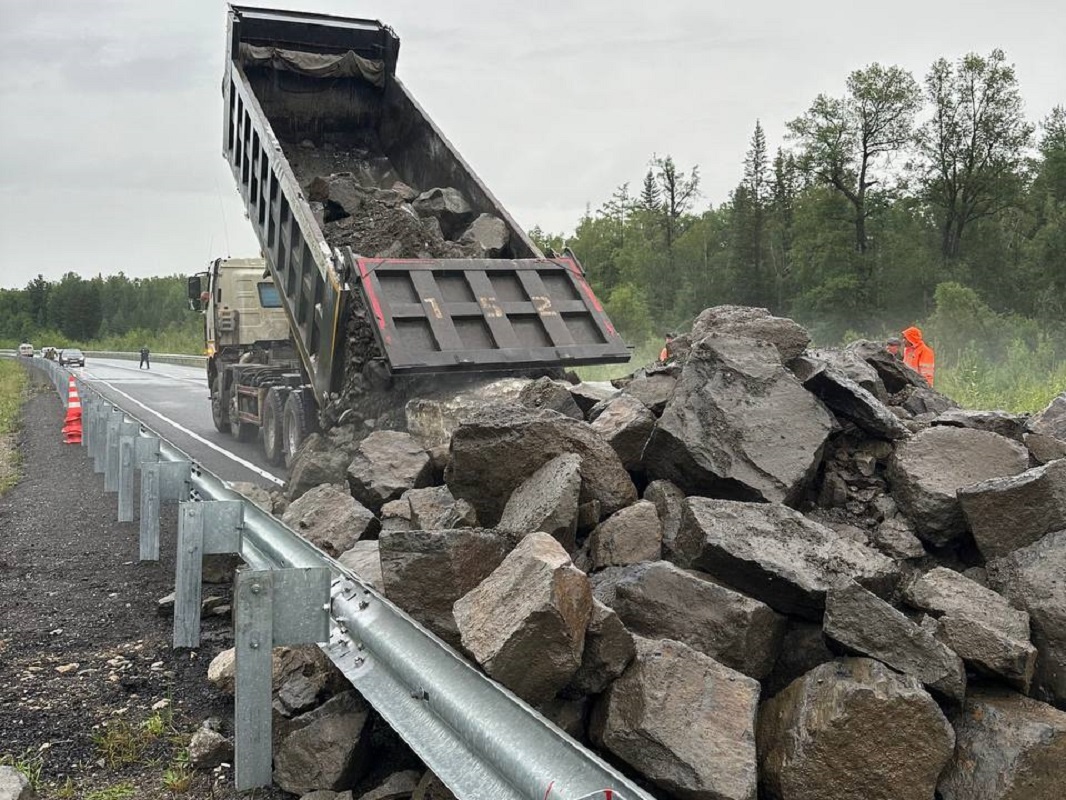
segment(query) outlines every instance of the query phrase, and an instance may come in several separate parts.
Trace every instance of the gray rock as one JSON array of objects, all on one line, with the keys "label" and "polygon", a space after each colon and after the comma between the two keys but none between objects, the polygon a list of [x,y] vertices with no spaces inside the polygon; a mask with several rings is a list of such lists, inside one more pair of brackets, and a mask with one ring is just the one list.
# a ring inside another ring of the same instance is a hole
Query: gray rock
[{"label": "gray rock", "polygon": [[1041,434],[1028,432],[1022,437],[1034,461],[1038,464],[1045,464],[1058,459],[1066,458],[1066,443],[1056,438]]},{"label": "gray rock", "polygon": [[919,373],[907,366],[899,359],[887,352],[883,342],[876,342],[868,340],[858,340],[847,345],[846,350],[865,360],[877,373],[888,393],[894,395],[910,387],[926,387],[927,383]]},{"label": "gray rock", "polygon": [[937,567],[904,586],[903,597],[910,606],[937,616],[937,637],[968,663],[982,672],[1003,677],[1023,691],[1027,691],[1033,675],[1037,650],[1029,642],[1030,630],[1028,613],[1011,607],[1004,597],[950,569]]},{"label": "gray rock", "polygon": [[1025,609],[1030,615],[1031,639],[1038,651],[1034,685],[1034,697],[1059,706],[1066,706],[1066,577],[1066,530],[1049,534],[1033,544],[1015,551],[1004,557],[990,561],[986,566],[990,586],[1008,599],[1015,607]]},{"label": "gray rock", "polygon": [[1028,467],[1028,454],[1023,446],[997,434],[977,430],[939,426],[924,430],[906,441],[900,442],[888,464],[887,474],[894,498],[902,511],[914,525],[918,536],[936,546],[946,545],[966,531],[966,522],[957,495],[959,489],[987,479],[1018,474]]},{"label": "gray rock", "polygon": [[407,501],[410,511],[409,519],[413,529],[430,530],[438,530],[477,526],[476,513],[471,505],[464,500],[456,500],[446,486],[435,486],[407,490],[398,502]]},{"label": "gray rock", "polygon": [[442,531],[383,531],[380,538],[380,560],[386,596],[439,636],[453,643],[458,642],[458,630],[452,611],[455,602],[485,579],[503,560],[513,545],[508,537],[495,530],[462,528]]},{"label": "gray rock", "polygon": [[282,516],[284,523],[330,555],[335,557],[351,547],[364,536],[373,536],[380,527],[378,520],[371,512],[352,497],[346,489],[339,486],[326,484],[314,487],[292,502]]},{"label": "gray rock", "polygon": [[691,337],[694,344],[709,334],[715,334],[747,339],[772,344],[778,352],[781,362],[786,363],[803,353],[810,341],[810,337],[806,330],[791,319],[772,316],[767,309],[726,305],[706,309],[699,314],[694,322]]},{"label": "gray rock", "polygon": [[0,800],[33,800],[36,796],[28,778],[12,766],[8,765],[0,765]]},{"label": "gray rock", "polygon": [[567,685],[581,666],[585,635],[592,610],[592,592],[586,575],[574,567],[562,546],[548,534],[537,532],[527,535],[487,578],[455,603],[454,614],[464,647],[489,675],[527,701],[536,702],[548,700]]},{"label": "gray rock", "polygon": [[403,496],[399,499],[383,504],[379,513],[380,518],[381,530],[396,531],[407,531],[414,530],[418,527],[412,522],[412,512],[409,500]]},{"label": "gray rock", "polygon": [[970,693],[962,707],[951,715],[957,738],[954,757],[948,764],[940,779],[938,791],[943,800],[1060,800],[1066,785],[1066,713],[1008,690],[997,688],[982,688]]},{"label": "gray rock", "polygon": [[595,598],[586,631],[581,665],[567,688],[567,694],[590,695],[602,693],[611,682],[620,676],[635,655],[633,637],[620,620],[615,611]]},{"label": "gray rock", "polygon": [[[572,738],[583,743],[587,743],[587,722],[591,705],[589,697],[569,697],[559,696],[536,706],[538,712]],[[566,692],[571,691],[569,686]]]},{"label": "gray rock", "polygon": [[835,413],[851,422],[870,435],[891,440],[907,438],[910,433],[900,420],[873,394],[840,371],[824,362],[809,356],[802,356],[792,361],[790,366],[805,388],[812,392]]},{"label": "gray rock", "polygon": [[925,385],[907,388],[897,399],[902,407],[919,419],[927,423],[931,423],[943,413],[959,406],[950,398]]},{"label": "gray rock", "polygon": [[656,415],[660,415],[674,394],[678,380],[674,371],[639,375],[631,379],[614,382],[622,389],[623,394],[628,395],[638,400]]},{"label": "gray rock", "polygon": [[878,550],[894,559],[902,560],[925,557],[927,553],[920,540],[915,536],[913,526],[904,519],[900,518],[886,519],[871,531],[870,541]]},{"label": "gray rock", "polygon": [[604,402],[593,409],[590,414],[592,428],[608,442],[618,455],[626,469],[633,471],[641,470],[644,449],[655,425],[655,417],[645,405],[630,395],[623,394]]},{"label": "gray rock", "polygon": [[325,207],[326,220],[331,221],[347,216],[357,215],[362,206],[365,192],[350,172],[325,176],[317,176],[310,183],[307,189],[307,197],[309,201],[320,203]]},{"label": "gray rock", "polygon": [[188,749],[189,761],[194,768],[201,770],[209,770],[213,769],[223,762],[233,763],[234,749],[233,743],[219,732],[211,727],[203,725],[192,735]]},{"label": "gray rock", "polygon": [[258,485],[250,482],[239,481],[228,483],[230,489],[240,494],[257,506],[269,514],[272,513],[273,501],[270,492]]},{"label": "gray rock", "polygon": [[451,436],[463,420],[488,408],[509,408],[515,405],[523,388],[532,381],[524,378],[504,378],[475,385],[463,391],[447,393],[440,397],[420,397],[409,400],[405,406],[406,429],[428,449],[450,443]]},{"label": "gray rock", "polygon": [[385,589],[380,556],[380,542],[376,540],[357,541],[351,548],[340,555],[338,561],[376,589],[384,594]]},{"label": "gray rock", "polygon": [[1027,428],[1030,433],[1042,435],[1058,440],[1066,445],[1066,390],[1051,400],[1048,406],[1030,420]]},{"label": "gray rock", "polygon": [[649,483],[644,492],[643,498],[655,504],[662,529],[662,549],[663,557],[667,559],[673,559],[675,541],[681,523],[682,505],[685,495],[678,487],[669,481],[663,480],[657,480]]},{"label": "gray rock", "polygon": [[668,562],[658,561],[621,575],[614,588],[612,606],[627,629],[641,636],[666,638],[682,642],[729,667],[757,679],[764,678],[773,668],[785,629],[785,620],[762,603],[718,584],[699,572],[683,570]]},{"label": "gray rock", "polygon": [[636,489],[613,449],[587,424],[550,411],[530,411],[513,409],[488,409],[471,417],[454,432],[451,443],[452,459],[444,476],[454,496],[468,500],[475,508],[482,524],[495,525],[499,520],[507,500],[515,489],[539,468],[556,456],[566,453],[575,453],[581,457],[582,492],[581,501],[600,500],[603,514],[611,514],[637,500]]},{"label": "gray rock", "polygon": [[590,555],[594,568],[632,564],[644,561],[657,561],[661,556],[661,527],[654,503],[642,500],[617,512],[599,524],[593,531],[590,538]]},{"label": "gray rock", "polygon": [[825,636],[852,652],[876,658],[895,670],[915,677],[932,690],[949,699],[961,701],[965,693],[966,677],[962,661],[952,650],[887,603],[855,583],[830,590],[827,597],[823,629]]},{"label": "gray rock", "polygon": [[350,790],[342,792],[334,792],[330,790],[316,790],[300,796],[300,800],[354,800],[353,792]]},{"label": "gray rock", "polygon": [[547,377],[542,377],[526,385],[519,394],[519,402],[526,407],[534,410],[543,409],[554,411],[575,419],[584,420],[585,416],[569,390],[568,385],[551,379]]},{"label": "gray rock", "polygon": [[368,730],[369,707],[354,689],[335,696],[318,708],[280,726],[274,752],[274,783],[282,790],[298,795],[317,789],[344,789],[364,774],[368,766],[368,737],[364,735]]},{"label": "gray rock", "polygon": [[433,217],[439,221],[444,238],[453,239],[460,235],[464,229],[474,218],[474,211],[461,193],[456,189],[448,187],[446,188],[434,188],[424,192],[412,201],[412,208],[421,217]]},{"label": "gray rock", "polygon": [[958,496],[964,514],[981,554],[987,559],[1000,557],[1016,549],[1032,544],[1048,533],[1066,528],[1066,459],[1060,459],[1006,478],[995,478],[959,489]]},{"label": "gray rock", "polygon": [[755,800],[757,776],[754,727],[759,695],[758,682],[728,668],[709,657],[675,641],[636,638],[636,657],[621,677],[614,682],[595,707],[590,726],[590,738],[673,796],[702,800]]},{"label": "gray rock", "polygon": [[483,213],[478,216],[463,233],[458,240],[460,245],[464,246],[473,257],[480,258],[496,258],[502,255],[509,245],[510,233],[505,223],[499,218],[490,214]]},{"label": "gray rock", "polygon": [[417,787],[415,792],[412,796],[411,800],[457,800],[455,797],[440,780],[435,774],[427,770],[422,776]]},{"label": "gray rock", "polygon": [[827,590],[852,579],[880,595],[889,596],[899,578],[898,568],[892,560],[873,549],[852,541],[784,506],[690,497],[684,501],[682,524],[675,543],[679,564],[698,569],[781,612],[816,620],[821,618]]},{"label": "gray rock", "polygon": [[318,704],[320,696],[324,693],[330,677],[325,673],[320,672],[306,675],[300,671],[288,676],[279,689],[273,704],[274,709],[284,717],[293,717],[310,710]]},{"label": "gray rock", "polygon": [[350,460],[347,452],[335,448],[328,440],[317,433],[309,435],[295,455],[286,487],[286,498],[291,501],[297,499],[313,487],[323,484],[343,484],[345,480],[345,471]]},{"label": "gray rock", "polygon": [[816,623],[793,619],[788,621],[787,627],[779,649],[778,658],[769,676],[762,681],[765,697],[772,697],[794,681],[821,664],[834,660],[835,655],[829,648],[825,640],[820,622]]},{"label": "gray rock", "polygon": [[931,422],[934,426],[943,425],[989,431],[1020,442],[1022,442],[1028,420],[1027,415],[1015,414],[1003,411],[985,411],[954,408],[940,414]]},{"label": "gray rock", "polygon": [[808,348],[805,354],[786,364],[802,382],[804,378],[801,373],[808,366],[805,360],[809,357],[825,363],[865,389],[883,403],[888,401],[889,395],[877,371],[862,358],[852,351],[835,348]]},{"label": "gray rock", "polygon": [[824,407],[781,365],[776,350],[769,344],[730,337],[710,336],[696,343],[683,369],[681,380],[673,397],[656,426],[643,456],[649,476],[671,480],[688,494],[714,494],[735,499],[789,502],[798,500],[817,470],[824,444],[836,424]]},{"label": "gray rock", "polygon": [[761,786],[767,797],[805,800],[928,800],[933,797],[939,773],[951,756],[955,738],[950,724],[935,702],[914,678],[896,673],[876,661],[864,658],[850,658],[817,666],[761,706],[757,729]]},{"label": "gray rock", "polygon": [[397,431],[374,431],[361,441],[347,469],[347,476],[352,495],[371,511],[379,511],[384,503],[400,498],[406,491],[428,485],[432,476],[431,461],[427,452],[410,434]]},{"label": "gray rock", "polygon": [[518,486],[508,499],[499,522],[499,528],[523,535],[536,531],[545,532],[557,539],[569,553],[576,548],[576,534],[581,483],[581,457],[575,454],[566,453],[549,460]]},{"label": "gray rock", "polygon": [[587,415],[593,407],[604,401],[619,395],[621,391],[607,382],[584,381],[575,385],[571,384],[568,388],[573,398],[583,413]]},{"label": "gray rock", "polygon": [[369,791],[359,796],[359,800],[408,800],[417,788],[421,773],[413,770],[407,770],[393,773],[377,786]]},{"label": "gray rock", "polygon": [[212,659],[208,667],[207,676],[208,682],[226,694],[234,695],[235,677],[235,651],[232,647],[222,651]]}]

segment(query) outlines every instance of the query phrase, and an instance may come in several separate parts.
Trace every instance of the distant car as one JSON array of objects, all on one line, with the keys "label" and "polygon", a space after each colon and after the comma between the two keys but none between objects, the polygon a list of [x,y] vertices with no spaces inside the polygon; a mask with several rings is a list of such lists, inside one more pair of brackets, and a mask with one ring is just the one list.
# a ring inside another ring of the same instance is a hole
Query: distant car
[{"label": "distant car", "polygon": [[68,366],[73,365],[85,367],[85,357],[80,349],[72,348],[60,350],[58,360],[59,366]]},{"label": "distant car", "polygon": [[18,352],[19,356],[26,357],[34,357],[34,349],[32,344],[27,343],[23,343],[19,345]]}]

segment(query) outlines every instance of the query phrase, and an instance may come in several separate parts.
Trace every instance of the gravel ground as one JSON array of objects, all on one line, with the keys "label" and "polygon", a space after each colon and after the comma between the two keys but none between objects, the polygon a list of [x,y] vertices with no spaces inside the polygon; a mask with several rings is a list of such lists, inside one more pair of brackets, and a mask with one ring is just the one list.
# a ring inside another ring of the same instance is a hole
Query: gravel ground
[{"label": "gravel ground", "polygon": [[[40,766],[39,798],[128,798],[284,798],[292,796],[273,789],[238,795],[232,786],[232,769],[197,774],[182,768],[181,754],[194,730],[210,715],[222,718],[225,731],[231,731],[232,700],[206,683],[209,660],[231,643],[229,618],[205,617],[203,645],[197,650],[171,649],[171,616],[157,613],[157,600],[173,590],[176,515],[174,507],[164,507],[161,563],[138,563],[137,523],[116,523],[116,496],[103,492],[103,476],[95,474],[85,448],[61,444],[62,406],[53,392],[41,391],[26,402],[19,442],[23,472],[21,481],[0,499],[0,758]],[[209,589],[228,600],[229,586]]]}]

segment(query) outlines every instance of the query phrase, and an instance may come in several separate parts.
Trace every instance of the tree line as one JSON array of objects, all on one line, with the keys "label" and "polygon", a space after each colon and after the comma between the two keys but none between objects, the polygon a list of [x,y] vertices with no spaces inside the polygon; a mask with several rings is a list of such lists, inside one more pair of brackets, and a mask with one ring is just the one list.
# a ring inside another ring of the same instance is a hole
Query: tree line
[{"label": "tree line", "polygon": [[939,286],[941,300],[980,304],[994,315],[1015,315],[1037,321],[1043,330],[1057,327],[1066,319],[1066,110],[1058,105],[1037,126],[1027,120],[1014,67],[1000,50],[934,62],[921,83],[901,67],[872,64],[849,74],[842,95],[818,95],[803,114],[788,123],[785,141],[772,152],[758,120],[740,166],[741,179],[725,203],[700,208],[699,166],[684,170],[669,156],[653,156],[638,189],[625,182],[595,211],[588,207],[571,237],[551,235],[536,227],[532,236],[546,247],[574,249],[617,325],[631,340],[640,341],[686,325],[704,307],[727,303],[762,306],[805,322],[821,340],[836,340],[848,332],[896,331],[935,312]]}]

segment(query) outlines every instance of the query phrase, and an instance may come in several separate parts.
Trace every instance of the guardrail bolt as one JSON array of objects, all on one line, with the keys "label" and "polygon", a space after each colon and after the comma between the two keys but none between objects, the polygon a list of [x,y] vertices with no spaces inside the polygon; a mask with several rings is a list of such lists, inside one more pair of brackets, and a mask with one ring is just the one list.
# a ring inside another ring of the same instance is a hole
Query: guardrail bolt
[{"label": "guardrail bolt", "polygon": [[251,592],[254,594],[259,594],[261,591],[261,586],[257,583],[253,583],[251,587]]}]

